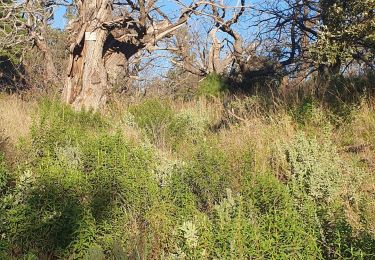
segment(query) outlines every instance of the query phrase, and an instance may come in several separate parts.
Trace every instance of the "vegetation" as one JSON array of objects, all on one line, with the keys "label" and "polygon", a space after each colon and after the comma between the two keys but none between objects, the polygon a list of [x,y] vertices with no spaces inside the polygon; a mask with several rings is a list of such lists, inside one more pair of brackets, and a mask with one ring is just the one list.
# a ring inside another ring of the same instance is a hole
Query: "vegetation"
[{"label": "vegetation", "polygon": [[223,94],[228,91],[228,85],[225,81],[221,76],[214,73],[210,74],[201,81],[199,85],[198,92],[199,95],[208,96],[218,96]]},{"label": "vegetation", "polygon": [[[71,1],[43,0],[21,1],[0,0],[0,259],[329,259],[375,259],[375,145],[374,0],[331,0],[197,1],[151,1],[75,0]],[[68,22],[65,29],[53,28],[55,9],[60,6]]]},{"label": "vegetation", "polygon": [[373,11],[375,4],[375,0],[353,1],[339,1],[323,0],[321,4],[324,11],[323,14],[324,25],[317,44],[316,57],[318,61],[328,65],[332,65],[339,61],[345,63],[352,61],[353,57],[367,62],[373,59],[375,39],[374,16]]},{"label": "vegetation", "polygon": [[[0,157],[1,235],[1,252],[3,258],[67,258],[71,259],[174,258],[182,259],[217,258],[233,259],[264,258],[299,258],[316,259],[349,258],[372,259],[375,251],[374,186],[374,149],[375,109],[373,101],[365,99],[355,105],[349,105],[349,116],[338,114],[320,101],[306,98],[294,103],[264,103],[261,96],[239,100],[228,97],[187,101],[155,98],[137,101],[124,108],[113,107],[105,114],[90,112],[74,112],[70,107],[44,99],[27,112],[33,116],[29,134],[20,143],[12,136],[12,151],[4,149],[8,156]],[[24,103],[17,98],[3,96],[4,104],[12,102],[16,108]],[[12,162],[11,156],[17,156],[17,163]],[[10,132],[4,124],[4,133]],[[1,117],[10,116],[3,111]]]}]

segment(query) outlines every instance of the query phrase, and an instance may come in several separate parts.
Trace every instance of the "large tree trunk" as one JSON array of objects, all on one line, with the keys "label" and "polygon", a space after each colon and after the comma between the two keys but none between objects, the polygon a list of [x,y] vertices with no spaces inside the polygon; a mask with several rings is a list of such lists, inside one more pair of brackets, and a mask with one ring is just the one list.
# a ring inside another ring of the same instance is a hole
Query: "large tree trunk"
[{"label": "large tree trunk", "polygon": [[77,109],[85,108],[97,110],[106,103],[106,92],[108,80],[106,71],[103,51],[105,42],[108,36],[108,31],[101,27],[101,23],[109,19],[112,14],[112,6],[109,0],[93,0],[89,1],[82,1],[79,7],[79,11],[80,19],[73,23],[72,33],[75,37],[70,49],[70,59],[68,73],[63,92],[63,98],[65,102],[71,104]]},{"label": "large tree trunk", "polygon": [[[118,82],[120,73],[126,74],[129,59],[141,49],[154,50],[157,42],[165,37],[169,37],[171,33],[185,24],[190,14],[200,6],[200,2],[184,10],[176,22],[172,23],[167,16],[161,13],[160,9],[155,7],[155,2],[137,1],[137,5],[130,1],[129,6],[133,11],[122,14],[113,14],[113,0],[75,0],[79,19],[72,22],[68,29],[73,38],[70,50],[70,59],[67,76],[63,93],[63,100],[77,109],[85,108],[97,110],[106,103],[107,93],[107,86]],[[148,14],[153,11],[157,12],[159,16],[165,16],[163,21],[154,20],[153,16]]]}]

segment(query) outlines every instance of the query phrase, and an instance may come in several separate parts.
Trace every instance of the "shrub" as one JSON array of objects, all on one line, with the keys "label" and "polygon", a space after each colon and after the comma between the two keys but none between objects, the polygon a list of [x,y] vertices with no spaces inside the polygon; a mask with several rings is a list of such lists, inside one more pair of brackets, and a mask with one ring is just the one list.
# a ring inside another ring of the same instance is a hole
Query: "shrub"
[{"label": "shrub", "polygon": [[301,126],[305,128],[309,128],[310,131],[312,127],[319,128],[323,127],[330,123],[331,116],[327,115],[327,111],[324,112],[322,108],[317,104],[317,101],[310,97],[308,98],[304,98],[302,102],[292,109],[292,115],[295,121]]},{"label": "shrub", "polygon": [[[50,252],[57,256],[71,256],[75,258],[82,258],[93,245],[98,243],[103,246],[103,250],[110,250],[106,241],[127,236],[128,229],[115,229],[120,225],[124,225],[124,217],[118,217],[124,215],[125,219],[134,216],[142,222],[148,210],[157,200],[157,185],[151,169],[153,159],[153,152],[145,148],[132,145],[125,140],[120,134],[109,134],[106,125],[99,116],[88,112],[76,113],[63,106],[52,104],[47,104],[49,109],[41,108],[41,119],[36,121],[32,133],[32,145],[36,152],[30,164],[24,165],[18,174],[13,191],[7,198],[9,209],[6,214],[6,236],[13,248],[25,251],[33,249],[38,253]],[[112,223],[109,229],[108,223]]]},{"label": "shrub", "polygon": [[181,178],[179,181],[187,183],[190,190],[194,193],[200,209],[211,209],[215,203],[218,203],[225,194],[225,188],[231,187],[232,178],[234,177],[230,170],[226,156],[215,144],[207,142],[198,146],[194,153],[194,156],[189,164],[181,172]]},{"label": "shrub", "polygon": [[[258,211],[258,207],[252,203],[258,199],[266,201],[261,192],[257,194],[258,197],[248,194],[242,196],[238,194],[232,194],[231,189],[226,190],[226,197],[216,204],[211,214],[198,214],[192,220],[184,221],[177,229],[178,237],[174,257],[179,257],[192,259],[203,258],[237,259],[286,258],[309,258],[314,259],[322,257],[318,245],[318,236],[312,227],[305,224],[305,220],[294,207],[292,198],[288,195],[288,191],[285,187],[279,189],[284,195],[283,207],[279,207],[272,201],[267,202],[269,206],[274,205],[272,210],[267,213]],[[262,187],[270,191],[280,185],[275,178],[274,182],[266,181]],[[262,177],[258,179],[260,183],[267,179]],[[269,174],[267,178],[274,178]]]},{"label": "shrub", "polygon": [[225,81],[221,76],[214,73],[212,73],[208,75],[199,83],[198,92],[197,92],[199,96],[219,96],[227,92],[229,87]]},{"label": "shrub", "polygon": [[316,139],[307,139],[304,134],[300,133],[286,149],[286,159],[289,164],[291,177],[291,180],[303,190],[305,190],[312,197],[317,200],[326,201],[333,201],[340,195],[346,177],[343,170],[343,166],[335,149],[330,139],[326,138],[323,144],[319,145]]},{"label": "shrub", "polygon": [[5,166],[4,158],[2,154],[0,152],[0,195],[4,193],[6,188],[7,188],[8,184],[9,176]]},{"label": "shrub", "polygon": [[108,123],[96,113],[85,111],[77,112],[73,111],[70,107],[56,103],[56,102],[44,100],[41,103],[39,107],[39,117],[34,119],[34,123],[31,129],[32,141],[33,145],[32,149],[34,154],[43,155],[54,154],[58,146],[59,147],[65,147],[70,145],[74,146],[78,143],[83,142],[86,137],[108,129]]},{"label": "shrub", "polygon": [[[313,102],[299,112],[302,121],[295,125],[285,113],[262,116],[250,111],[258,107],[256,100],[249,99],[243,104],[231,104],[237,113],[246,119],[242,125],[229,123],[226,129],[209,129],[210,121],[199,109],[187,109],[174,113],[170,105],[162,101],[154,100],[131,106],[120,123],[145,132],[145,141],[131,142],[129,135],[124,136],[117,124],[93,112],[74,112],[68,107],[52,102],[42,102],[34,121],[29,142],[23,142],[21,148],[30,154],[13,169],[0,158],[0,259],[24,258],[35,259],[47,256],[52,258],[85,259],[170,258],[203,259],[300,259],[372,258],[375,251],[374,201],[371,168],[361,161],[358,155],[354,156],[335,146],[337,129],[331,127],[325,116],[325,111]],[[369,143],[373,138],[370,133],[373,126],[371,110],[359,110],[352,124],[339,126],[340,130],[348,128],[347,135],[356,129],[357,137]],[[160,149],[154,146],[163,139],[171,150]],[[156,126],[160,130],[156,137],[154,131],[146,132]],[[157,137],[153,144],[148,140]]]},{"label": "shrub", "polygon": [[168,126],[167,137],[170,144],[172,148],[176,149],[180,146],[185,146],[186,142],[191,143],[196,143],[203,138],[205,133],[208,128],[209,123],[209,119],[203,115],[198,114],[197,111],[191,110],[185,110],[176,114]]},{"label": "shrub", "polygon": [[165,135],[166,128],[173,117],[173,112],[167,101],[163,101],[155,99],[149,99],[142,103],[134,105],[129,108],[129,112],[134,116],[134,119],[138,126],[144,130],[148,138],[150,138],[154,142],[162,142],[161,138]]},{"label": "shrub", "polygon": [[4,237],[5,233],[5,228],[6,230],[5,224],[7,220],[6,215],[7,206],[6,199],[6,194],[7,194],[9,190],[10,176],[7,170],[5,165],[3,156],[0,151],[0,235],[2,238],[0,241],[0,258],[5,259],[6,259],[6,255],[5,253],[8,249],[9,248],[9,244],[6,240],[7,237]]},{"label": "shrub", "polygon": [[300,204],[305,206],[300,208],[303,213],[310,203],[314,208],[312,212],[315,219],[312,221],[321,235],[320,239],[323,244],[322,251],[326,258],[346,257],[350,258],[357,257],[371,257],[375,246],[375,241],[373,235],[368,231],[363,232],[364,227],[360,223],[369,217],[365,211],[357,211],[358,208],[366,207],[364,201],[367,201],[367,192],[360,191],[360,187],[364,185],[364,176],[366,176],[362,169],[343,161],[339,155],[329,136],[326,135],[321,144],[314,138],[307,138],[304,133],[299,133],[293,141],[285,146],[285,159],[289,165],[289,181],[288,186],[291,193]]}]

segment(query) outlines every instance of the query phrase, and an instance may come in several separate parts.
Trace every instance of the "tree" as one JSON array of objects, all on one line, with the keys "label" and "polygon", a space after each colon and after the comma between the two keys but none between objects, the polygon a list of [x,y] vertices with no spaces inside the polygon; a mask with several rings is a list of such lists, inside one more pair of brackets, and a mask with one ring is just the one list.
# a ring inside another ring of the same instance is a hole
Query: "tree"
[{"label": "tree", "polygon": [[127,69],[129,59],[142,50],[152,51],[157,49],[157,43],[162,39],[169,36],[180,27],[185,24],[188,18],[203,2],[195,2],[181,10],[180,14],[174,21],[159,8],[156,1],[143,1],[133,2],[129,0],[124,1],[102,0],[94,0],[90,1],[78,0],[74,3],[77,9],[78,18],[70,23],[68,29],[71,36],[70,57],[65,85],[63,92],[63,100],[77,108],[90,108],[97,109],[105,104],[107,98],[108,84],[111,78],[116,78],[120,72]]},{"label": "tree", "polygon": [[253,9],[259,13],[257,21],[252,25],[260,28],[260,42],[270,42],[272,51],[276,61],[276,66],[286,74],[295,77],[306,76],[318,70],[319,77],[326,81],[327,75],[337,74],[344,68],[354,61],[372,66],[374,58],[375,30],[374,14],[375,0],[365,0],[361,1],[353,0],[271,0],[262,5]]},{"label": "tree", "polygon": [[319,31],[319,36],[317,41],[314,46],[312,53],[314,58],[319,64],[321,70],[329,70],[325,73],[338,73],[341,67],[352,63],[353,61],[362,62],[373,68],[375,53],[375,19],[374,15],[375,5],[375,0],[364,0],[360,1],[352,0],[322,0],[320,4],[321,8],[321,15],[322,25]]},{"label": "tree", "polygon": [[[245,12],[248,7],[245,0],[241,0],[237,6],[224,5],[223,2],[218,3],[212,0],[206,2],[208,8],[199,14],[205,18],[205,23],[211,24],[210,25],[203,36],[196,32],[193,34],[189,31],[179,35],[170,49],[177,56],[171,61],[175,64],[195,75],[204,76],[212,73],[220,75],[228,74],[236,68],[243,74],[256,65],[257,61],[253,58],[251,63],[249,60],[255,56],[256,43],[246,43],[239,30],[240,19],[244,16]],[[206,41],[202,42],[203,37]]]},{"label": "tree", "polygon": [[17,50],[24,51],[28,49],[25,46],[35,46],[43,53],[45,62],[44,63],[45,81],[53,81],[57,73],[53,61],[52,55],[49,47],[46,41],[48,22],[52,19],[53,13],[52,5],[56,4],[52,1],[38,0],[29,0],[21,2],[6,0],[0,0],[0,22],[2,25],[0,31],[0,49],[5,50],[14,49],[14,47],[24,45]]},{"label": "tree", "polygon": [[22,42],[25,34],[25,32],[21,30],[14,30],[14,28],[19,29],[19,26],[22,22],[22,17],[19,15],[15,15],[12,17],[9,11],[13,3],[9,0],[4,1],[0,1],[0,81],[1,89],[16,89],[24,85],[23,76],[23,67],[20,61],[22,54],[22,47],[20,43]]},{"label": "tree", "polygon": [[175,37],[169,43],[167,49],[172,53],[171,62],[183,70],[200,77],[204,77],[212,73],[222,75],[233,65],[234,59],[233,51],[224,46],[226,40],[219,40],[217,36],[218,28],[214,27],[207,31],[203,36],[197,31],[194,32],[190,31],[186,28],[177,32]]}]

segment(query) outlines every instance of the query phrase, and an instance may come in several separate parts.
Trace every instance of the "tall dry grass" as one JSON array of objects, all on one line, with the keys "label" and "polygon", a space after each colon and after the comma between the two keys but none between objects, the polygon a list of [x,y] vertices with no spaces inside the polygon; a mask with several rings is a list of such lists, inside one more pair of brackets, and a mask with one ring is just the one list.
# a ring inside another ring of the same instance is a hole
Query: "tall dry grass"
[{"label": "tall dry grass", "polygon": [[27,138],[30,132],[30,128],[32,123],[32,114],[35,110],[37,106],[35,101],[26,101],[22,100],[19,96],[15,95],[0,95],[0,152],[5,153],[5,157],[11,166],[15,164],[20,153],[16,147],[19,141]]}]

